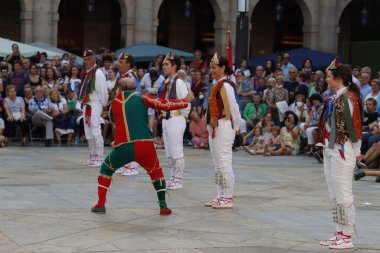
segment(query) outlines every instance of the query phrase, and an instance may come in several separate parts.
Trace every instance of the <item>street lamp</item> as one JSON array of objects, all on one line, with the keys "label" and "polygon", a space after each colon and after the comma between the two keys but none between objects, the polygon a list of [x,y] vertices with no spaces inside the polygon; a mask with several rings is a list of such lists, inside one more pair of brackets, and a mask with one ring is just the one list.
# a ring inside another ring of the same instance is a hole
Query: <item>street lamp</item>
[{"label": "street lamp", "polygon": [[369,19],[369,14],[366,6],[366,2],[364,0],[363,2],[363,9],[361,11],[361,23],[363,27],[366,27],[368,25]]},{"label": "street lamp", "polygon": [[249,0],[238,0],[237,3],[237,9],[240,15],[238,17],[237,15],[236,30],[236,35],[235,56],[235,65],[240,64],[241,60],[246,60],[248,57],[248,43],[249,21],[249,16],[248,18],[247,14],[249,11]]},{"label": "street lamp", "polygon": [[93,0],[88,0],[87,2],[88,12],[90,13],[94,12],[95,8],[95,1]]},{"label": "street lamp", "polygon": [[277,5],[275,9],[275,11],[276,19],[277,23],[281,23],[281,22],[283,18],[283,12],[284,10],[281,4],[280,0],[279,0]]},{"label": "street lamp", "polygon": [[185,10],[185,17],[189,18],[190,16],[191,18],[192,10],[192,2],[191,4],[190,0],[187,0],[185,3],[185,8],[184,6]]}]

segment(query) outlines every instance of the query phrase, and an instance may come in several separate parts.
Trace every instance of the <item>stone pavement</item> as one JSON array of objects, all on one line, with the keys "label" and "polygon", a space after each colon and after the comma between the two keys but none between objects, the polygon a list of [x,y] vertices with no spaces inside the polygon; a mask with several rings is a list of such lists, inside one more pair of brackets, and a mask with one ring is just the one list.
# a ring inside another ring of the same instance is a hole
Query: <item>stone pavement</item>
[{"label": "stone pavement", "polygon": [[[234,163],[236,179],[235,206],[234,210],[215,210],[203,207],[203,203],[214,197],[215,191],[213,182],[214,174],[209,152],[186,148],[185,152],[187,161],[185,174],[184,189],[169,192],[169,206],[173,208],[174,214],[167,217],[161,217],[158,213],[155,193],[146,174],[141,169],[139,175],[130,177],[116,175],[109,195],[106,215],[94,214],[90,212],[90,207],[95,203],[97,196],[97,169],[84,168],[78,164],[86,158],[87,150],[83,147],[68,148],[16,147],[8,147],[0,150],[0,252],[18,252],[22,253],[35,252],[107,252],[192,253],[263,252],[267,253],[306,252],[332,252],[318,245],[319,240],[329,238],[333,230],[327,190],[321,165],[311,158],[301,156],[291,157],[252,157],[241,151],[234,153]],[[374,178],[367,178],[362,181],[354,183],[354,191],[357,208],[357,229],[360,237],[354,237],[356,249],[343,251],[363,253],[380,251],[380,184],[374,182]],[[163,166],[167,165],[161,149],[159,153]]]}]

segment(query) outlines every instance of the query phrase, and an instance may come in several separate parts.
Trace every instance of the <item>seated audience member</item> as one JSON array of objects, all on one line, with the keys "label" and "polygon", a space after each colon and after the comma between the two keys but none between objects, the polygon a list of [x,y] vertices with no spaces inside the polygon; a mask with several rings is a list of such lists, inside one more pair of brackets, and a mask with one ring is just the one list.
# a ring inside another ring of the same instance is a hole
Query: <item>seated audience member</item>
[{"label": "seated audience member", "polygon": [[267,151],[264,155],[270,155],[270,152],[275,151],[281,148],[280,137],[280,128],[277,126],[272,126],[271,131],[271,137],[269,141],[269,147]]},{"label": "seated audience member", "polygon": [[258,122],[262,120],[267,112],[267,105],[261,102],[261,98],[260,94],[256,93],[255,92],[252,96],[252,102],[250,102],[246,105],[243,113],[243,117],[245,120],[247,124],[248,129],[252,129]]},{"label": "seated audience member", "polygon": [[308,75],[304,72],[303,73],[302,71],[297,74],[297,82],[299,83],[297,87],[295,88],[294,92],[295,96],[299,95],[303,95],[305,98],[307,97],[309,92],[309,88],[307,84],[306,83],[308,79]]},{"label": "seated audience member", "polygon": [[373,79],[370,84],[371,84],[372,91],[366,95],[366,97],[364,99],[365,102],[368,98],[373,98],[378,101],[380,93],[380,80],[378,79]]},{"label": "seated audience member", "polygon": [[65,79],[64,84],[64,92],[67,92],[68,89],[70,89],[74,91],[78,94],[80,89],[81,80],[80,78],[79,69],[76,65],[72,65],[70,69],[68,74]]},{"label": "seated audience member", "polygon": [[243,72],[241,71],[236,74],[236,90],[239,97],[239,107],[241,111],[244,111],[245,107],[247,103],[251,102],[251,98],[253,93],[255,92],[254,89],[253,85],[249,82],[247,82],[246,78]]},{"label": "seated audience member", "polygon": [[298,119],[296,115],[292,112],[286,112],[285,117],[285,126],[281,128],[280,135],[280,144],[281,146],[279,150],[269,152],[271,153],[269,154],[273,156],[290,155],[296,155],[299,153],[300,145],[300,130],[298,126],[297,128],[298,120]]},{"label": "seated audience member", "polygon": [[35,95],[33,99],[29,103],[29,110],[32,116],[32,122],[35,127],[41,126],[45,127],[45,146],[51,147],[53,142],[54,137],[53,132],[53,118],[50,114],[51,112],[49,99],[44,95],[42,86],[36,86],[34,92],[35,90]]},{"label": "seated audience member", "polygon": [[363,130],[364,132],[371,131],[372,127],[373,129],[374,124],[377,124],[377,121],[380,116],[380,115],[376,110],[377,106],[377,102],[375,98],[367,98],[367,99],[365,102],[366,110],[365,108],[363,123]]},{"label": "seated audience member", "polygon": [[27,143],[28,129],[28,123],[26,118],[25,107],[24,101],[22,97],[16,97],[17,91],[16,86],[12,85],[8,85],[6,89],[7,96],[4,100],[4,108],[6,115],[5,121],[6,137],[15,137],[15,132],[17,124],[21,128],[22,140],[22,144],[24,147]]},{"label": "seated audience member", "polygon": [[24,100],[26,116],[29,121],[31,119],[31,115],[29,111],[29,103],[34,97],[33,91],[31,87],[30,86],[26,86],[24,89]]},{"label": "seated audience member", "polygon": [[208,146],[208,132],[207,128],[206,117],[202,117],[201,119],[198,112],[194,110],[191,114],[190,132],[192,136],[192,138],[191,142],[193,143],[193,147],[196,148],[207,148]]},{"label": "seated audience member", "polygon": [[312,107],[310,112],[309,121],[300,124],[301,133],[302,135],[307,137],[307,141],[308,147],[309,152],[306,154],[310,155],[314,153],[314,149],[313,149],[317,135],[315,131],[313,130],[318,129],[320,115],[323,108],[322,99],[322,97],[318,94],[313,94],[310,98],[312,105]]},{"label": "seated audience member", "polygon": [[67,135],[67,145],[69,146],[72,141],[74,130],[74,126],[70,123],[72,123],[71,119],[68,114],[69,110],[65,99],[61,97],[60,93],[54,89],[50,91],[50,105],[51,115],[53,119],[55,129],[54,131],[59,147],[61,144],[61,139],[62,135]]},{"label": "seated audience member", "polygon": [[254,131],[254,136],[249,146],[244,146],[244,150],[251,154],[251,155],[255,155],[264,154],[265,152],[265,140],[262,134],[262,131],[260,127],[256,127],[252,130]]},{"label": "seated audience member", "polygon": [[293,103],[289,106],[289,110],[295,113],[299,119],[299,124],[304,123],[307,121],[309,121],[309,113],[308,108],[306,104],[306,100],[304,96],[302,94],[298,94],[295,99],[295,102]]},{"label": "seated audience member", "polygon": [[[260,127],[258,128],[262,129],[268,126],[273,126],[274,124],[272,120],[272,114],[271,112],[267,112],[264,118],[264,119],[256,124],[255,127]],[[253,129],[245,135],[244,136],[242,141],[244,146],[251,143],[251,136],[254,136],[255,132],[255,129]]]},{"label": "seated audience member", "polygon": [[262,101],[266,102],[268,97],[271,93],[272,91],[273,93],[273,90],[276,84],[276,79],[272,77],[267,80],[267,88],[264,90],[263,95]]},{"label": "seated audience member", "polygon": [[269,111],[272,113],[273,119],[276,123],[280,121],[280,116],[277,104],[281,102],[286,102],[287,105],[289,101],[289,92],[285,89],[283,85],[285,81],[284,77],[280,74],[276,80],[276,83],[275,87],[272,92],[268,95],[266,102],[269,108]]}]

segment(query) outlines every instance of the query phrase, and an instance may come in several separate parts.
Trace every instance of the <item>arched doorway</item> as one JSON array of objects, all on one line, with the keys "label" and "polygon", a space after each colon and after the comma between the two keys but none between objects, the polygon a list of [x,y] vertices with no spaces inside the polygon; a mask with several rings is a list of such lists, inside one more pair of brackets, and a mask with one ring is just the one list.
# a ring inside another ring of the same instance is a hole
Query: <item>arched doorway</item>
[{"label": "arched doorway", "polygon": [[215,38],[214,31],[215,14],[212,6],[208,0],[164,0],[160,7],[158,14],[159,24],[157,31],[157,44],[183,50],[190,51],[197,49],[207,52],[214,48],[214,42]]},{"label": "arched doorway", "polygon": [[303,32],[302,32],[304,21],[302,11],[301,9],[295,0],[260,0],[253,11],[251,20],[252,24],[250,48],[250,55],[254,57],[255,56],[288,50],[303,46]]},{"label": "arched doorway", "polygon": [[339,49],[341,49],[343,43],[348,42],[371,41],[380,41],[380,33],[377,31],[380,31],[380,17],[378,14],[380,11],[380,1],[370,0],[365,1],[361,0],[353,0],[346,6],[339,20],[339,24],[340,30],[339,34],[338,43]]},{"label": "arched doorway", "polygon": [[[7,38],[13,40],[20,41],[21,33],[21,24],[20,17],[21,7],[19,1],[20,0],[15,0],[13,1],[2,1],[1,4],[0,27],[0,37],[2,37]],[[8,50],[11,51],[11,49]]]},{"label": "arched doorway", "polygon": [[101,47],[106,47],[112,49],[117,49],[121,47],[121,32],[120,19],[121,15],[120,6],[118,0],[88,0],[84,1],[70,0],[62,0],[59,7],[58,38],[58,47],[74,53],[81,54],[84,48],[90,48],[96,51]]}]

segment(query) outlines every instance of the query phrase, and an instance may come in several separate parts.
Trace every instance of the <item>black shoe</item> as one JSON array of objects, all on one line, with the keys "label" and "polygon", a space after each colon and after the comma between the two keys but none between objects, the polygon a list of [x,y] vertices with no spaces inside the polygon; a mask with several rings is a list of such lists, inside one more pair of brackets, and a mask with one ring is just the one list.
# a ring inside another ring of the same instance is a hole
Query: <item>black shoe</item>
[{"label": "black shoe", "polygon": [[354,173],[354,177],[355,181],[357,181],[362,178],[366,176],[364,172],[363,171],[359,171],[359,172]]},{"label": "black shoe", "polygon": [[367,167],[367,165],[365,163],[358,161],[357,160],[356,165],[359,169],[366,169]]},{"label": "black shoe", "polygon": [[319,152],[315,152],[314,155],[314,156],[318,161],[318,162],[322,164],[323,163],[323,159]]},{"label": "black shoe", "polygon": [[376,178],[375,182],[380,183],[380,176],[376,177]]},{"label": "black shoe", "polygon": [[45,140],[45,146],[48,147],[52,147],[53,140],[49,139],[50,140]]}]

